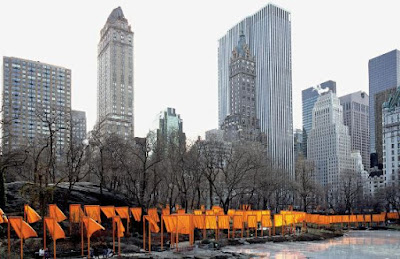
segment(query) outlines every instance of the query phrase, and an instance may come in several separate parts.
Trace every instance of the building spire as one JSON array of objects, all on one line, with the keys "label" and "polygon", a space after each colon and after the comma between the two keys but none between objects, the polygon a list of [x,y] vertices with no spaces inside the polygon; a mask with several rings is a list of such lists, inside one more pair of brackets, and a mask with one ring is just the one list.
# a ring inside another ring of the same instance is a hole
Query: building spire
[{"label": "building spire", "polygon": [[116,21],[116,20],[125,19],[123,12],[120,6],[116,8],[112,11],[107,20],[107,22],[111,22],[112,23]]},{"label": "building spire", "polygon": [[238,57],[239,56],[243,57],[246,56],[246,40],[245,35],[243,29],[240,30],[238,45],[237,48]]}]

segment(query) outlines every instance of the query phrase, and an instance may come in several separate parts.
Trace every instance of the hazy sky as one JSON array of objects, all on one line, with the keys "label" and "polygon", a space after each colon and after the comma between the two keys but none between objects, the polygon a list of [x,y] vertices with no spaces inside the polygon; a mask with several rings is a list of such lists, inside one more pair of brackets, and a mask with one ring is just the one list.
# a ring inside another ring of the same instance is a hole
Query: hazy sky
[{"label": "hazy sky", "polygon": [[[63,0],[55,1],[28,0],[24,1],[0,1],[0,56],[12,56],[29,59],[66,67],[72,69],[72,108],[86,111],[88,122],[88,130],[93,127],[97,114],[97,46],[100,31],[112,9],[120,5],[134,32],[134,46],[135,136],[144,136],[151,127],[157,114],[167,107],[174,107],[184,120],[184,130],[189,138],[194,138],[208,130],[217,127],[218,100],[217,57],[218,40],[233,26],[247,16],[256,12],[270,2],[257,0],[204,0],[200,1],[182,0],[152,0],[101,1]],[[360,90],[368,91],[368,59],[400,47],[400,4],[399,0],[361,1],[335,0],[330,1],[312,0],[276,0],[271,2],[291,12],[292,17],[293,103],[294,127],[301,128],[301,90],[329,79],[336,81],[338,94],[342,95]]]}]

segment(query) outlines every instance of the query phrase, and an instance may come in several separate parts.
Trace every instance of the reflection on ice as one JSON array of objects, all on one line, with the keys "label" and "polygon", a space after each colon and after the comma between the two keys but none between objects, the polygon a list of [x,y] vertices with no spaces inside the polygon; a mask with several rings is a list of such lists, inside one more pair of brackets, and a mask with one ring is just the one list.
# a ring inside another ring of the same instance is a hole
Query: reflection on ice
[{"label": "reflection on ice", "polygon": [[315,258],[400,258],[400,231],[351,231],[344,236],[339,238],[322,241],[308,242],[295,242],[273,243],[246,245],[238,247],[226,247],[223,251],[255,255],[255,258],[282,258],[286,259]]}]

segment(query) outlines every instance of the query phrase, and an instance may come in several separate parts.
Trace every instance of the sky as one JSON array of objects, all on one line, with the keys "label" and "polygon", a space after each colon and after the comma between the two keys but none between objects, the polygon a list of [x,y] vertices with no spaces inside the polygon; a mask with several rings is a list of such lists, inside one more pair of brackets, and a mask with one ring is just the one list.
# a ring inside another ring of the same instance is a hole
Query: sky
[{"label": "sky", "polygon": [[271,1],[251,0],[120,0],[68,0],[0,1],[0,56],[10,56],[39,61],[72,69],[72,109],[86,111],[88,130],[92,129],[97,117],[97,46],[102,28],[112,10],[120,5],[134,32],[134,95],[135,136],[144,136],[153,126],[159,112],[168,107],[174,107],[183,120],[183,128],[189,138],[194,140],[199,135],[204,137],[204,132],[218,127],[218,71],[217,62],[218,40],[232,27],[246,17],[253,14],[270,2],[291,12],[292,30],[293,112],[293,128],[301,128],[301,90],[328,80],[337,81],[337,92],[339,96],[360,90],[368,92],[368,60],[379,55],[400,47],[400,16],[398,12],[400,5],[399,0],[361,1],[335,0],[275,0]]}]

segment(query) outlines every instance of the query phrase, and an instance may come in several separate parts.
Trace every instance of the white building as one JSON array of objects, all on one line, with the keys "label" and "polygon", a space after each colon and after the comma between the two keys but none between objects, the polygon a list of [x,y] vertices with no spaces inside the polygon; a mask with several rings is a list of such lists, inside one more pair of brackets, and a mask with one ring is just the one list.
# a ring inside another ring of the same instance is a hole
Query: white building
[{"label": "white building", "polygon": [[397,91],[390,97],[388,101],[384,103],[382,111],[383,145],[383,174],[385,186],[400,186],[400,118],[400,88],[397,88]]},{"label": "white building", "polygon": [[319,97],[313,109],[312,118],[312,128],[308,136],[307,145],[307,158],[315,163],[315,177],[317,182],[331,191],[338,190],[342,175],[353,170],[353,161],[351,157],[351,142],[347,127],[343,123],[343,109],[337,96],[331,90]]}]

